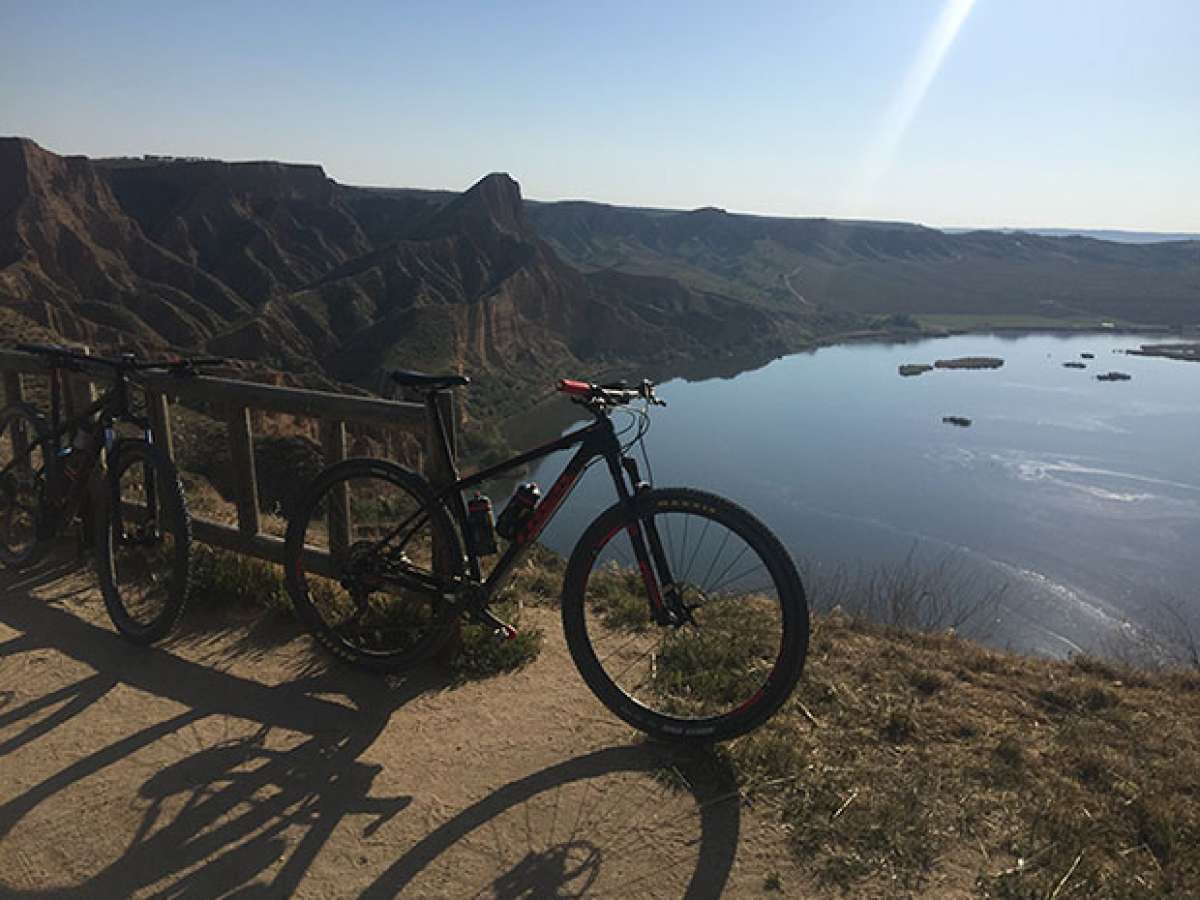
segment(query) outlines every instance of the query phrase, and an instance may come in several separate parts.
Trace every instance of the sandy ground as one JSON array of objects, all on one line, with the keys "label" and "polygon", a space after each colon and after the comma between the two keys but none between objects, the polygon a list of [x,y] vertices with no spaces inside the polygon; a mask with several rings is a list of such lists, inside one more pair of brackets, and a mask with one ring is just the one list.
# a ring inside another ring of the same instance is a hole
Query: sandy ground
[{"label": "sandy ground", "polygon": [[162,648],[134,648],[112,632],[88,568],[58,560],[27,576],[0,575],[0,896],[309,897],[656,897],[781,896],[765,887],[769,875],[778,874],[786,897],[807,894],[777,824],[747,808],[717,774],[698,775],[694,756],[645,744],[594,700],[570,663],[554,611],[535,610],[548,639],[540,659],[520,673],[452,689],[436,673],[391,682],[329,663],[302,632],[278,620],[188,615],[181,635]]}]

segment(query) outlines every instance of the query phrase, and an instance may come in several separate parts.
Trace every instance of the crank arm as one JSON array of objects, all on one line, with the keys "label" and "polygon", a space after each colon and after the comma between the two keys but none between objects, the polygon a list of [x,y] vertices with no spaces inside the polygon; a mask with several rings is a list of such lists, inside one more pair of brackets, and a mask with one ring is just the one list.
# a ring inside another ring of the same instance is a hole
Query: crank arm
[{"label": "crank arm", "polygon": [[480,624],[490,629],[494,637],[502,642],[515,638],[519,632],[515,627],[496,616],[485,606],[472,611],[470,617]]}]

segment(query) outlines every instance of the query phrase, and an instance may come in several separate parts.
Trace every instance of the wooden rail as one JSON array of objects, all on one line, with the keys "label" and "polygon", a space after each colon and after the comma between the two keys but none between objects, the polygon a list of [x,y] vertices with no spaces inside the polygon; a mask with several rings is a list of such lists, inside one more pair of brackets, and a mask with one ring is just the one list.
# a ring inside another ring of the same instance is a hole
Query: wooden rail
[{"label": "wooden rail", "polygon": [[[447,427],[451,450],[450,458],[441,458],[432,430],[436,423],[424,404],[260,384],[210,376],[179,377],[163,373],[142,372],[131,378],[131,384],[144,390],[153,440],[174,458],[175,445],[169,403],[174,399],[203,404],[210,415],[224,423],[232,456],[237,527],[193,515],[193,539],[218,548],[276,563],[284,562],[284,539],[263,532],[258,498],[251,411],[258,410],[316,419],[326,466],[344,459],[347,452],[347,424],[406,431],[422,438],[424,473],[437,487],[452,481],[455,449],[453,399],[447,391],[436,397]],[[24,400],[21,374],[48,375],[52,367],[43,357],[0,348],[0,368],[7,405]],[[97,366],[95,371],[66,378],[66,415],[83,409],[106,379],[105,370]],[[349,546],[352,529],[349,498],[344,491],[329,505],[328,518],[330,549],[336,552]],[[313,550],[305,554],[305,569],[321,574],[330,574],[328,552]]]}]

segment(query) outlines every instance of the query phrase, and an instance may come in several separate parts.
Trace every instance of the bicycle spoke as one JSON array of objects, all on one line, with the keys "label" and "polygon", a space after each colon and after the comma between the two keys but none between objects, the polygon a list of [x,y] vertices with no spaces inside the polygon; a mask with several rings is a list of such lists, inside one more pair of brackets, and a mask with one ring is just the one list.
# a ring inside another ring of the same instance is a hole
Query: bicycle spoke
[{"label": "bicycle spoke", "polygon": [[712,520],[706,520],[704,528],[699,541],[686,570],[683,574],[682,578],[676,578],[685,582],[704,543],[704,540],[712,523]]}]

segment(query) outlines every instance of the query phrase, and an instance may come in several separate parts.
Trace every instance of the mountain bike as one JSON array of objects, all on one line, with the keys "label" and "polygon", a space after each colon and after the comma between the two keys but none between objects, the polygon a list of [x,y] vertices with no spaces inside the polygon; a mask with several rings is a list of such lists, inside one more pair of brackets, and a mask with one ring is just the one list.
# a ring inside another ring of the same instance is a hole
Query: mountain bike
[{"label": "mountain bike", "polygon": [[[131,410],[128,379],[137,371],[156,370],[187,377],[200,365],[220,364],[224,360],[208,358],[141,361],[129,354],[113,359],[86,355],[61,346],[18,344],[17,349],[46,358],[50,363],[50,423],[32,404],[16,403],[0,411],[0,563],[14,570],[28,569],[42,558],[58,535],[78,520],[85,541],[90,523],[100,585],[107,611],[120,634],[137,644],[150,644],[163,638],[177,624],[186,604],[190,577],[190,519],[176,468],[164,450],[154,443],[149,421]],[[83,411],[62,421],[63,373],[101,370],[113,377],[113,386]],[[142,429],[141,438],[119,437],[117,425],[123,421]]]},{"label": "mountain bike", "polygon": [[[631,448],[643,444],[651,407],[664,404],[649,381],[637,387],[563,380],[557,389],[589,412],[591,424],[464,478],[458,478],[436,392],[469,383],[467,377],[398,372],[390,377],[400,385],[422,389],[435,434],[433,445],[454,482],[438,489],[418,473],[386,460],[355,457],[321,471],[292,511],[286,536],[285,573],[293,604],[319,641],[343,660],[378,671],[400,671],[427,659],[446,642],[459,616],[484,624],[501,640],[516,633],[489,608],[591,463],[605,461],[618,499],[586,528],[566,563],[561,596],[562,623],[571,656],[589,688],[608,709],[632,726],[663,739],[710,741],[729,739],[759,726],[787,700],[803,669],[810,630],[803,586],[788,552],[764,524],[733,502],[702,490],[653,487],[643,479]],[[463,493],[547,455],[574,447],[579,448],[542,499],[529,486],[519,489],[494,525],[486,498]],[[619,410],[632,414],[629,427],[619,432],[612,417]],[[485,579],[479,558],[500,553]]]}]

